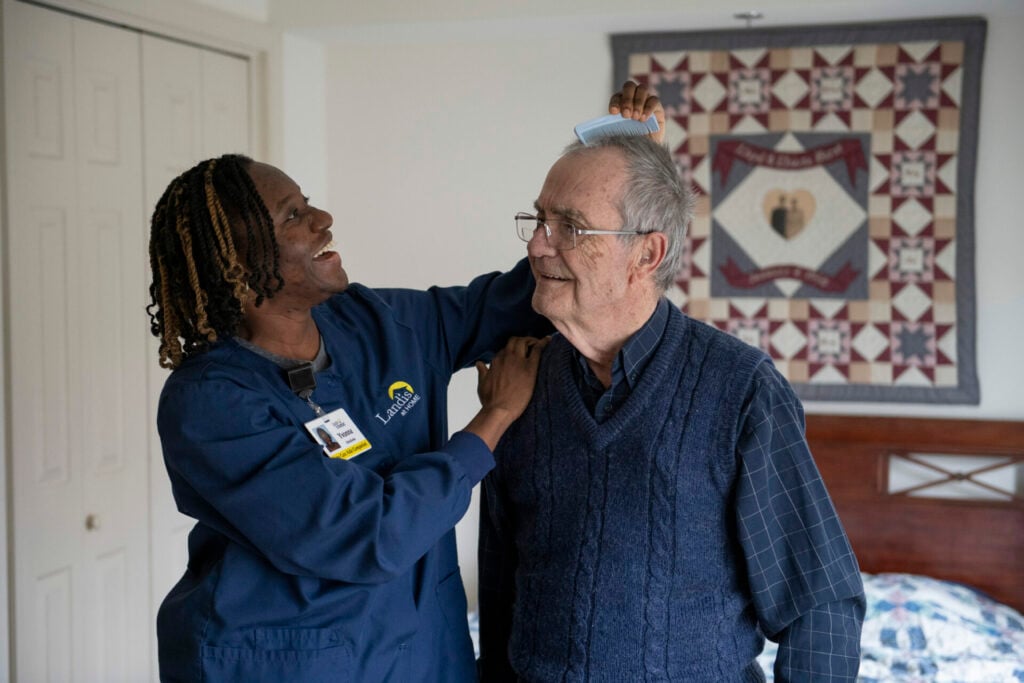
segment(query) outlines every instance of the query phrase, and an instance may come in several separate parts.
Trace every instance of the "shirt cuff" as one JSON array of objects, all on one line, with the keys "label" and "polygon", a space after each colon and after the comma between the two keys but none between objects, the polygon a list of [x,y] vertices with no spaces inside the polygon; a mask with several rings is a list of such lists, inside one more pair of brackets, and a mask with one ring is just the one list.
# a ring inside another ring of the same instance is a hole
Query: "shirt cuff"
[{"label": "shirt cuff", "polygon": [[494,456],[487,444],[477,435],[464,431],[459,431],[452,435],[444,450],[454,458],[462,465],[471,481],[472,485],[478,484],[495,465]]}]

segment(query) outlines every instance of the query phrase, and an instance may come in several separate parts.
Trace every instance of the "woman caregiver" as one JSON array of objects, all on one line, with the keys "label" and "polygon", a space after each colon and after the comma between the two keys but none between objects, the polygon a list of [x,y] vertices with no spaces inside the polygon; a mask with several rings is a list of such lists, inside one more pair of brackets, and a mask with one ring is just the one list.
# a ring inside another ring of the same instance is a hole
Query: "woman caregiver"
[{"label": "woman caregiver", "polygon": [[[531,310],[532,274],[524,261],[507,273],[483,275],[463,287],[376,290],[350,283],[332,241],[332,216],[310,204],[293,180],[276,168],[235,154],[205,161],[173,180],[157,205],[151,224],[151,330],[160,340],[160,364],[173,369],[159,398],[158,429],[177,507],[197,521],[189,537],[189,561],[184,575],[162,603],[157,620],[161,680],[195,682],[476,681],[475,665],[453,527],[468,509],[472,488],[493,466],[492,448],[529,401],[543,342],[513,335],[546,335],[550,326]],[[454,371],[477,362],[482,408],[463,430],[448,437],[446,390]]]}]

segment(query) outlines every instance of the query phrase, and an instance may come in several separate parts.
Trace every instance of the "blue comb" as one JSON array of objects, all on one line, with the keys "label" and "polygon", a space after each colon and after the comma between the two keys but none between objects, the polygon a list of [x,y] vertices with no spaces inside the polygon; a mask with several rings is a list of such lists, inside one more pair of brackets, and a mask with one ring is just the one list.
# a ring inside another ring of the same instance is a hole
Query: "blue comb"
[{"label": "blue comb", "polygon": [[644,136],[657,131],[659,127],[654,114],[644,121],[639,121],[624,118],[616,114],[610,114],[580,123],[574,127],[574,131],[579,140],[585,145],[590,143],[599,138],[614,135],[621,135]]}]

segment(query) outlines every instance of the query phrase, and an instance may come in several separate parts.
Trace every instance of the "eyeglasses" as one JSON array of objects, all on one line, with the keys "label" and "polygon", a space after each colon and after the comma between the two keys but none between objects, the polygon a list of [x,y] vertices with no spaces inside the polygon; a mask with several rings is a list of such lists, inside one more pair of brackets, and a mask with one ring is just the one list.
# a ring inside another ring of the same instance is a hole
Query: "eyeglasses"
[{"label": "eyeglasses", "polygon": [[646,234],[638,230],[604,230],[580,228],[570,220],[559,218],[549,218],[543,220],[537,216],[523,212],[515,214],[515,221],[517,234],[524,242],[529,242],[537,231],[543,227],[548,244],[553,248],[560,251],[571,250],[577,246],[577,237],[589,235],[623,235]]}]

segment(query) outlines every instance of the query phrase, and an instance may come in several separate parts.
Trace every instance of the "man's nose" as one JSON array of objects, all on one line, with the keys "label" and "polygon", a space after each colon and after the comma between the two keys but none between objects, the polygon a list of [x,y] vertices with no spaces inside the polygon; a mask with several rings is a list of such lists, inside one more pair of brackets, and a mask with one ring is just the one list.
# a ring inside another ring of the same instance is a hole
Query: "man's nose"
[{"label": "man's nose", "polygon": [[553,255],[557,251],[551,247],[548,235],[549,230],[545,224],[540,224],[534,232],[527,244],[528,255],[532,257]]}]

